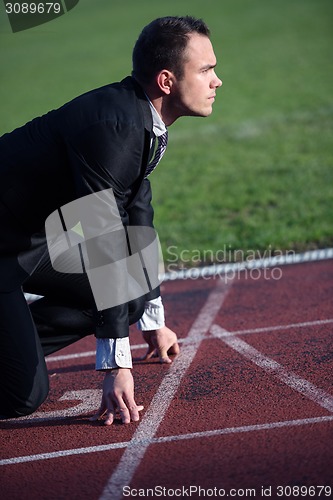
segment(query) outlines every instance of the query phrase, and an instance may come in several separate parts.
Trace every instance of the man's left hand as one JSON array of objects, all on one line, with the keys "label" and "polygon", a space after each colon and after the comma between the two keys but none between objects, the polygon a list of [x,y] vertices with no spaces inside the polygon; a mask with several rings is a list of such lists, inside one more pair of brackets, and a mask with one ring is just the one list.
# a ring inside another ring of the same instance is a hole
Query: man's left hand
[{"label": "man's left hand", "polygon": [[118,368],[120,369],[108,370],[105,375],[103,385],[103,392],[101,405],[97,413],[89,420],[95,421],[106,415],[105,425],[111,425],[116,417],[116,413],[119,412],[123,423],[127,424],[131,421],[139,421],[139,413],[144,407],[141,405],[137,405],[134,398],[134,383],[131,369],[127,368]]}]

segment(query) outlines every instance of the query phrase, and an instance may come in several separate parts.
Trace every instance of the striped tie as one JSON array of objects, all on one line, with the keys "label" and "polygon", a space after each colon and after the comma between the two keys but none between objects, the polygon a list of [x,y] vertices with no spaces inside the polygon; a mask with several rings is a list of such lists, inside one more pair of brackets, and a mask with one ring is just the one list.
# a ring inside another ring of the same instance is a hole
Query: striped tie
[{"label": "striped tie", "polygon": [[166,131],[161,135],[157,137],[158,143],[155,154],[152,160],[148,165],[146,170],[145,177],[148,177],[156,167],[161,159],[166,149],[168,140],[168,132]]}]

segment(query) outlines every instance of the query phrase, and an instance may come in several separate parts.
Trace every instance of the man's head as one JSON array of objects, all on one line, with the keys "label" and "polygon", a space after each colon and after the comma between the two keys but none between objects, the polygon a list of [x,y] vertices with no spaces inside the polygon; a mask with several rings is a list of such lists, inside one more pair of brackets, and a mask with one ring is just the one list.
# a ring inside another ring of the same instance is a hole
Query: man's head
[{"label": "man's head", "polygon": [[173,72],[178,79],[182,79],[183,73],[184,63],[186,59],[186,49],[190,33],[197,33],[209,38],[210,32],[206,24],[201,20],[188,16],[184,17],[165,17],[154,20],[143,29],[134,47],[133,54],[133,70],[132,74],[141,84],[150,84],[156,75],[163,69],[167,69]]},{"label": "man's head", "polygon": [[132,75],[142,85],[166,124],[169,125],[181,116],[207,116],[211,114],[216,90],[222,83],[215,73],[216,59],[210,39],[210,32],[207,26],[203,21],[188,16],[186,17],[167,17],[156,19],[144,28],[133,50],[133,70]]}]

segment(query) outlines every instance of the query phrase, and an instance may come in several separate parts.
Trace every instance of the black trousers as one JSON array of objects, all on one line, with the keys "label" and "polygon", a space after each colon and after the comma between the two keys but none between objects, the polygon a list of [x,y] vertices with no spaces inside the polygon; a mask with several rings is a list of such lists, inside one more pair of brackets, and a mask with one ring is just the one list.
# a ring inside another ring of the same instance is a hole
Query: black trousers
[{"label": "black trousers", "polygon": [[[23,286],[7,293],[0,292],[0,418],[12,418],[31,414],[40,406],[47,396],[49,389],[47,368],[44,357],[90,334],[94,334],[93,307],[93,297],[87,276],[83,274],[66,274],[55,271],[52,267],[47,250],[32,275],[24,282]],[[129,302],[129,324],[136,323],[143,313],[144,302],[143,298]],[[44,297],[28,305],[24,296],[24,291]]]}]

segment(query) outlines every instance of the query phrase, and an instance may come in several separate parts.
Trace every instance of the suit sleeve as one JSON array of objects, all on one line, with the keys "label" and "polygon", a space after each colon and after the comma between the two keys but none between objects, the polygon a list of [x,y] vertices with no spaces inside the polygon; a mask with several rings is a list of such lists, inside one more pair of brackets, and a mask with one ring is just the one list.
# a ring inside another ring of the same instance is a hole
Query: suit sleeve
[{"label": "suit sleeve", "polygon": [[129,205],[128,209],[129,225],[138,226],[146,226],[153,227],[153,223],[154,213],[152,205],[151,206],[152,196],[150,182],[148,179],[144,179],[141,186],[139,191],[133,203]]},{"label": "suit sleeve", "polygon": [[[93,266],[101,268],[100,264],[117,263],[117,267],[110,278],[102,272],[98,275],[97,281],[103,281],[102,294],[112,294],[115,298],[116,305],[104,308],[101,302],[96,303],[96,321],[95,336],[102,338],[121,338],[129,336],[129,319],[127,302],[118,303],[117,296],[121,287],[127,279],[126,266],[118,263],[127,256],[127,244],[124,225],[128,225],[129,217],[126,205],[129,194],[135,189],[139,182],[142,160],[142,154],[144,143],[144,135],[142,130],[132,124],[122,124],[118,122],[104,122],[95,124],[67,140],[68,153],[77,198],[112,189],[119,214],[118,218],[114,217],[115,207],[110,205],[104,199],[98,208],[90,211],[84,216],[88,219],[88,223],[81,223],[87,246],[88,259]],[[91,231],[96,232],[96,228],[101,228],[101,236],[91,239]]]},{"label": "suit sleeve", "polygon": [[[152,205],[151,206],[152,197],[150,181],[148,179],[144,179],[139,192],[133,204],[129,207],[128,211],[129,221],[129,225],[136,226],[143,226],[154,227],[153,222],[154,215],[154,211]],[[160,296],[160,287],[158,286],[152,290],[145,296],[145,300],[151,300],[156,298]]]}]

